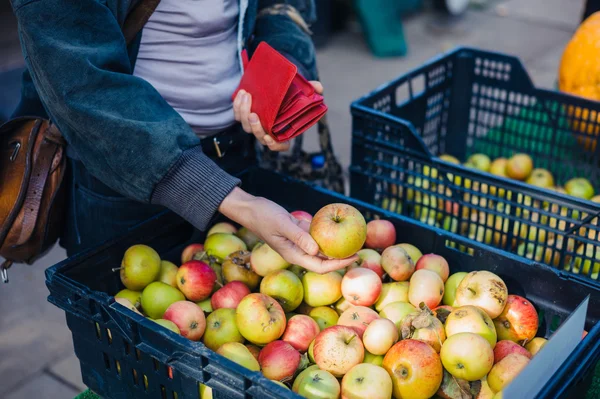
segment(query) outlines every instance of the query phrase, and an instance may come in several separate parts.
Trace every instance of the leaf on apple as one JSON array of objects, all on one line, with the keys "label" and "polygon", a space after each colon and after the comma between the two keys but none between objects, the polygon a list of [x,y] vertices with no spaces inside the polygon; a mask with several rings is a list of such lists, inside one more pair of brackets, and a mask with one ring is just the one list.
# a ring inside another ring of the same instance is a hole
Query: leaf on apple
[{"label": "leaf on apple", "polygon": [[473,399],[477,397],[481,389],[481,381],[469,382],[465,380],[459,379],[453,376],[444,369],[443,380],[437,393],[438,396],[444,399]]},{"label": "leaf on apple", "polygon": [[192,260],[206,261],[209,260],[209,256],[207,255],[206,251],[201,251],[196,253],[192,256]]}]

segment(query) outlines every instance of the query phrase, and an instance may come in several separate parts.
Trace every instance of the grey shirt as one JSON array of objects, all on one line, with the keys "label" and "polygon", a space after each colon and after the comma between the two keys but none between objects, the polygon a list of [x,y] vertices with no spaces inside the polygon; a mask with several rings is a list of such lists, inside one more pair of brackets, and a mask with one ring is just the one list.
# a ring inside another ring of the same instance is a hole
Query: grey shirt
[{"label": "grey shirt", "polygon": [[229,127],[235,122],[233,113],[231,96],[240,82],[242,72],[239,63],[238,31],[239,7],[237,0],[162,0],[144,28],[134,74],[146,80],[153,85],[161,95],[183,118],[199,136],[209,135]]}]

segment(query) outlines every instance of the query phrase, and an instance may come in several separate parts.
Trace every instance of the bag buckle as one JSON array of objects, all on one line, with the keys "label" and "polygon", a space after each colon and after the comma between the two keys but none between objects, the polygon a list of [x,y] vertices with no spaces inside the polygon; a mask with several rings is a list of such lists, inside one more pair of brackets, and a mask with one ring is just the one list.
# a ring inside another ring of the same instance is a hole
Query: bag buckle
[{"label": "bag buckle", "polygon": [[214,136],[213,141],[217,154],[219,158],[222,158],[225,154],[225,153],[221,151],[220,147],[220,143],[217,137],[215,137]]},{"label": "bag buckle", "polygon": [[8,271],[7,273],[8,267],[9,269],[13,262],[8,260],[5,260],[0,266],[0,273],[2,280],[4,283],[8,283],[9,282],[8,275]]},{"label": "bag buckle", "polygon": [[9,159],[12,163],[16,159],[21,147],[21,143],[19,142],[14,142],[13,145],[14,145],[14,149],[13,152],[10,157]]}]

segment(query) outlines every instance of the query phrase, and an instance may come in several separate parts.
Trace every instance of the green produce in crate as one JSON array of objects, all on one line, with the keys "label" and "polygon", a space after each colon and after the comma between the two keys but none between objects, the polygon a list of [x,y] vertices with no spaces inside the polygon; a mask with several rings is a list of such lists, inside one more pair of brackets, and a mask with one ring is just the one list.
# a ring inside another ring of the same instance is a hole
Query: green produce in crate
[{"label": "green produce in crate", "polygon": [[141,302],[144,313],[153,319],[158,319],[162,318],[165,312],[170,305],[178,301],[183,301],[186,299],[182,292],[171,286],[162,282],[153,282],[144,289],[142,293]]},{"label": "green produce in crate", "polygon": [[594,189],[588,179],[582,178],[575,178],[568,181],[565,185],[565,189],[569,195],[580,198],[591,200],[594,195]]},{"label": "green produce in crate", "polygon": [[121,263],[121,267],[115,270],[120,270],[120,277],[123,284],[129,289],[135,291],[143,290],[147,285],[156,280],[159,275],[161,259],[157,252],[153,249],[145,245],[133,245],[126,250]]},{"label": "green produce in crate", "polygon": [[141,297],[142,293],[139,291],[133,291],[128,289],[124,289],[120,291],[115,295],[115,298],[124,298],[128,300],[139,310],[141,306]]}]

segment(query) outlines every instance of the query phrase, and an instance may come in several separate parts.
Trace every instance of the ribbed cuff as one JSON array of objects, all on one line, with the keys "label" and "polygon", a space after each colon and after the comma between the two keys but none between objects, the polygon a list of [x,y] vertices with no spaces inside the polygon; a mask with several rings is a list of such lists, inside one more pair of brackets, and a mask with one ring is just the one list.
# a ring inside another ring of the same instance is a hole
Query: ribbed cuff
[{"label": "ribbed cuff", "polygon": [[224,198],[237,186],[241,184],[240,180],[230,175],[220,168],[202,152],[201,145],[183,152],[180,158],[167,174],[155,188],[150,202],[165,206],[185,219],[201,231],[206,230]]}]

